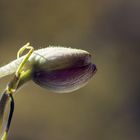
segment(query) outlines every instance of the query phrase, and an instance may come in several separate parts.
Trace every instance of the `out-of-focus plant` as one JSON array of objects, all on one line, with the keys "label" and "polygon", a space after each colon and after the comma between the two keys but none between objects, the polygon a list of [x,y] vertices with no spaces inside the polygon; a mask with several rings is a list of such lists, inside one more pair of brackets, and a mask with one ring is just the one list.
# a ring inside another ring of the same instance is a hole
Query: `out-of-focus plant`
[{"label": "out-of-focus plant", "polygon": [[[0,78],[1,78],[7,75],[15,73],[13,79],[8,83],[6,88],[3,92],[0,99],[0,128],[1,140],[6,140],[12,117],[14,109],[14,100],[13,96],[17,89],[23,85],[28,81],[32,80],[37,84],[42,87],[46,88],[53,91],[57,93],[68,93],[76,90],[80,88],[86,84],[90,78],[94,75],[96,71],[96,67],[91,61],[91,56],[88,52],[83,50],[70,48],[60,47],[54,47],[52,46],[34,51],[34,48],[28,43],[22,47],[21,48],[18,52],[17,55],[17,59],[6,65],[0,68]],[[5,112],[5,108],[9,103],[10,107],[10,108],[6,123],[4,124],[3,125],[3,120]],[[29,50],[27,54],[23,56],[21,56],[25,50],[29,49],[27,50]]]}]

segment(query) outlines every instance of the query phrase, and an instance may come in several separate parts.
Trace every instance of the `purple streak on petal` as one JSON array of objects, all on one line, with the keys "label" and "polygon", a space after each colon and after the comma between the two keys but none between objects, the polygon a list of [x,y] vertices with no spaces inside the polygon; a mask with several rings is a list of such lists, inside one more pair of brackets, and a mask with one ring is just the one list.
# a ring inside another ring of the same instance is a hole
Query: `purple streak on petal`
[{"label": "purple streak on petal", "polygon": [[[60,92],[68,92],[73,91],[80,88],[81,87],[86,84],[89,79],[93,76],[96,71],[96,66],[94,64],[90,64],[88,61],[89,64],[87,65],[86,66],[84,62],[84,65],[80,67],[80,65],[76,65],[69,68],[58,70],[49,71],[45,70],[40,70],[36,72],[34,72],[33,79],[37,84],[41,86],[49,89],[53,91]],[[81,62],[83,63],[83,59]],[[87,57],[88,59],[86,60],[90,59]]]}]

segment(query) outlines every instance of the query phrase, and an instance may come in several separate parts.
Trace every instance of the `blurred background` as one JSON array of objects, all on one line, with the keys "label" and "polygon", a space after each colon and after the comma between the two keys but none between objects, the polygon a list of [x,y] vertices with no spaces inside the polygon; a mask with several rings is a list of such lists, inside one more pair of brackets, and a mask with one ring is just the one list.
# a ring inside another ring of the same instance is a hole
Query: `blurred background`
[{"label": "blurred background", "polygon": [[[28,42],[37,49],[51,45],[58,45],[76,48],[84,49],[90,52],[93,57],[93,61],[97,66],[98,70],[94,77],[86,86],[79,90],[70,94],[56,94],[51,92],[36,85],[32,82],[29,83],[16,94],[15,99],[15,110],[9,134],[9,140],[83,140],[140,140],[140,80],[139,76],[140,68],[140,2],[136,0],[75,0],[14,0],[10,1],[6,0],[0,0],[0,64],[1,66],[16,58],[16,54],[19,48]],[[0,91],[2,92],[6,85],[6,84],[12,76],[8,76],[3,79],[0,79]]]}]

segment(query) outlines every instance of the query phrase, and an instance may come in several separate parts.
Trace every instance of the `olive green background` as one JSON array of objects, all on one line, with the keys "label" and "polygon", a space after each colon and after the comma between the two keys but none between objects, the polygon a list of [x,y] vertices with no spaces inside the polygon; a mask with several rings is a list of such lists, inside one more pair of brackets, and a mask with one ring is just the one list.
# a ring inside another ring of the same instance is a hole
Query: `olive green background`
[{"label": "olive green background", "polygon": [[[140,140],[140,134],[140,79],[139,75],[140,69],[140,19],[139,15],[140,11],[140,2],[137,0],[37,0],[0,0],[0,64],[1,66],[16,58],[16,54],[19,48],[26,43],[29,42],[37,49],[38,48],[46,47],[49,45],[58,45],[84,49],[90,52],[93,57],[93,62],[97,65],[98,71],[86,86],[79,90],[69,94],[56,94],[42,88],[31,82],[24,86],[15,96],[15,110],[12,122],[8,139],[11,140]],[[0,79],[0,90],[1,93],[12,76],[9,76],[3,79]]]}]

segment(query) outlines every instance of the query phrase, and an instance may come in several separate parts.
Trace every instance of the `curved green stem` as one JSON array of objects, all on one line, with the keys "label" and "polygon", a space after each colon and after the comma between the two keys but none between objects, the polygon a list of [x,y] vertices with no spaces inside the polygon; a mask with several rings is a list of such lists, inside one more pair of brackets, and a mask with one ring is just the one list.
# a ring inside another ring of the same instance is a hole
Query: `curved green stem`
[{"label": "curved green stem", "polygon": [[28,43],[22,47],[18,52],[17,54],[17,58],[19,58],[22,53],[27,49],[29,49],[29,51],[26,56],[21,63],[18,68],[16,72],[16,76],[18,77],[21,73],[23,70],[24,65],[26,64],[28,60],[32,53],[33,53],[34,49],[32,46],[28,46],[31,44]]},{"label": "curved green stem", "polygon": [[[31,45],[30,47],[28,42],[27,44],[20,49],[17,54],[17,58],[21,57],[19,56],[25,51],[23,50],[29,49],[29,51],[25,57],[20,64],[16,72],[14,77],[9,83],[6,88],[4,93],[2,94],[4,95],[8,95],[9,98],[10,96],[10,110],[8,116],[8,120],[5,128],[4,133],[1,139],[2,140],[6,140],[7,138],[8,133],[10,126],[14,110],[14,102],[13,93],[15,93],[18,87],[28,80],[31,74],[31,70],[23,71],[24,67],[32,53],[33,53],[34,49]],[[0,115],[2,119],[4,113],[5,107],[7,103],[8,98],[7,100],[4,100],[4,98],[1,98],[0,103],[4,106],[0,106],[1,108]]]}]

